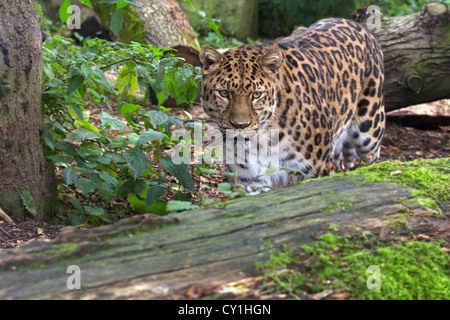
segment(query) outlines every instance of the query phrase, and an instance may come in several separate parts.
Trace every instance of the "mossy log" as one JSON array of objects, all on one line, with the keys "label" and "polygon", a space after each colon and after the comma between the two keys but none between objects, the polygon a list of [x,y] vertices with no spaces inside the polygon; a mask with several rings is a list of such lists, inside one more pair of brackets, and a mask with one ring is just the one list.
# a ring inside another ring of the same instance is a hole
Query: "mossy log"
[{"label": "mossy log", "polygon": [[[450,98],[450,14],[448,6],[442,2],[434,2],[425,5],[420,12],[402,17],[387,17],[380,13],[380,28],[369,28],[381,46],[384,54],[385,70],[385,90],[386,110],[389,111],[412,105]],[[375,15],[371,12],[367,15],[367,8],[358,10],[353,17],[355,21],[367,26],[367,21],[374,22]]]},{"label": "mossy log", "polygon": [[[151,44],[156,47],[165,48],[171,48],[179,46],[191,47],[199,51],[200,47],[194,31],[182,10],[175,0],[134,0],[140,7],[129,5],[122,9],[124,18],[124,26],[117,36],[113,36],[113,40],[128,43],[132,41],[137,42]],[[116,9],[116,5],[109,5],[102,3],[98,0],[92,0],[91,3],[103,26],[109,28],[112,16]]]},{"label": "mossy log", "polygon": [[[410,222],[404,229],[394,227],[393,218],[400,216],[403,224],[405,204],[412,197],[409,189],[390,182],[363,184],[364,177],[333,177],[308,182],[276,190],[260,195],[235,199],[209,208],[163,217],[147,214],[120,221],[116,224],[87,230],[68,229],[55,240],[46,242],[39,241],[21,248],[0,253],[0,299],[137,299],[160,298],[186,298],[186,292],[194,287],[203,293],[213,292],[223,284],[256,275],[255,262],[265,260],[272,249],[290,248],[298,249],[300,245],[312,243],[317,236],[338,228],[337,234],[354,234],[357,228],[367,230],[385,240],[416,231],[422,233],[435,229],[436,225],[430,225],[430,217],[417,219],[417,223]],[[79,266],[81,273],[81,289],[68,290],[66,283],[71,274],[65,273],[70,265]]]}]

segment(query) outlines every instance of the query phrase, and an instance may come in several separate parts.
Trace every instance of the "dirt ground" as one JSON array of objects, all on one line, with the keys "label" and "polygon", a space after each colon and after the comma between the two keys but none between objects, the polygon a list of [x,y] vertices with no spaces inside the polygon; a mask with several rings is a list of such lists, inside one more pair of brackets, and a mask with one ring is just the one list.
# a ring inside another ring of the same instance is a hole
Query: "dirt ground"
[{"label": "dirt ground", "polygon": [[[397,160],[408,161],[420,158],[423,159],[450,157],[450,100],[444,100],[434,103],[425,105],[425,108],[408,111],[398,114],[393,114],[387,117],[388,122],[381,150],[381,161]],[[52,239],[56,237],[64,227],[52,225],[42,222],[38,222],[31,219],[22,220],[18,219],[14,219],[15,224],[10,226],[5,219],[0,218],[0,251],[20,246],[38,239]],[[203,119],[207,116],[197,106],[191,113],[195,119]],[[201,177],[193,177],[197,185],[201,184],[204,178],[202,175]],[[178,110],[175,115],[184,117],[182,112]],[[217,177],[214,179],[223,179],[223,177]],[[418,129],[412,126],[420,127],[422,129]],[[434,110],[430,114],[430,110]]]}]

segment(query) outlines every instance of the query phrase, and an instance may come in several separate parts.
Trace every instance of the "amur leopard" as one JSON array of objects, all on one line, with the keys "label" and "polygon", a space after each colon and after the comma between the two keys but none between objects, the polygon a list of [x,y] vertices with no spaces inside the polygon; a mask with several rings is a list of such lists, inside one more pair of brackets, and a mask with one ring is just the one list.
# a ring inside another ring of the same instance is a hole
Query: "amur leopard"
[{"label": "amur leopard", "polygon": [[[250,192],[266,191],[266,187],[288,185],[293,179],[292,170],[302,175],[302,179],[329,175],[328,162],[333,161],[340,168],[351,168],[359,158],[367,164],[372,163],[379,158],[380,146],[384,131],[385,121],[383,86],[384,76],[383,55],[379,45],[369,31],[356,22],[342,19],[331,18],[318,21],[301,34],[288,37],[286,41],[245,45],[233,48],[221,54],[211,47],[204,47],[199,54],[202,65],[201,97],[204,110],[217,124],[227,139],[225,153],[232,153],[234,161],[227,163],[228,168],[235,172],[236,183],[241,184]],[[258,144],[264,142],[279,153],[273,158],[260,156]],[[244,158],[237,162],[237,137],[243,138]],[[279,170],[269,170],[274,162]]]}]

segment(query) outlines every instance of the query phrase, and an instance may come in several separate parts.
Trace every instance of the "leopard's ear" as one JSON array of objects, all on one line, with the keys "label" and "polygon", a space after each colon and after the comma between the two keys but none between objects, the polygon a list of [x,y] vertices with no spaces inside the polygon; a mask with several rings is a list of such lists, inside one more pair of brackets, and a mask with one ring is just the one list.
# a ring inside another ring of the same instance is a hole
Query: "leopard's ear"
[{"label": "leopard's ear", "polygon": [[208,46],[203,48],[202,48],[199,55],[200,61],[202,65],[202,69],[203,73],[207,73],[213,65],[221,61],[222,57],[220,53],[215,50],[214,48]]},{"label": "leopard's ear", "polygon": [[260,65],[264,68],[266,68],[272,72],[272,73],[276,74],[283,60],[283,56],[280,51],[275,50],[270,52],[266,54],[262,57],[259,60]]}]

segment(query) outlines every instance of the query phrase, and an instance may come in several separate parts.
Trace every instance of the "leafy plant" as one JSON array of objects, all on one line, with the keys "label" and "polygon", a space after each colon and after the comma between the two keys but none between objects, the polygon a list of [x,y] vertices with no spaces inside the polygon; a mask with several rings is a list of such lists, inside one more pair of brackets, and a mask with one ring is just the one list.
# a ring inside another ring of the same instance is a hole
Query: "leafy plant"
[{"label": "leafy plant", "polygon": [[[147,210],[162,214],[167,213],[167,202],[160,200],[170,186],[165,179],[164,169],[178,180],[180,193],[194,193],[195,189],[186,164],[175,165],[164,152],[176,144],[172,139],[172,128],[184,128],[183,120],[168,114],[161,104],[171,95],[179,103],[192,104],[198,92],[197,86],[200,78],[200,70],[182,62],[182,60],[167,54],[165,49],[134,43],[128,45],[108,42],[104,40],[88,40],[85,47],[73,46],[71,40],[56,36],[45,43],[43,55],[43,79],[42,102],[45,127],[42,137],[46,145],[48,158],[61,170],[61,176],[65,184],[81,191],[87,197],[84,202],[71,201],[72,205],[93,223],[101,219],[108,222],[113,221],[106,211],[89,200],[88,195],[95,193],[100,195],[105,204],[114,199],[128,199],[134,209],[141,212]],[[144,109],[149,100],[149,86],[156,92],[158,103],[149,110]],[[77,223],[84,219],[79,216],[71,216],[72,222]]]},{"label": "leafy plant", "polygon": [[192,0],[183,0],[186,4],[190,6],[191,10],[207,22],[210,27],[214,32],[214,33],[220,41],[221,47],[223,47],[223,38],[219,30],[220,24],[220,20],[215,19],[208,16],[207,15],[204,11],[196,9],[192,4]]},{"label": "leafy plant", "polygon": [[244,43],[234,38],[228,38],[224,37],[222,43],[220,40],[216,35],[214,32],[210,32],[209,31],[208,36],[198,39],[202,47],[206,46],[210,46],[214,48],[223,48],[221,47],[229,48],[242,45]]}]

